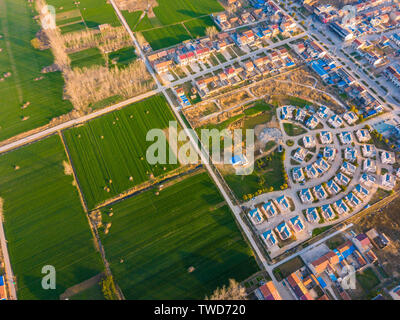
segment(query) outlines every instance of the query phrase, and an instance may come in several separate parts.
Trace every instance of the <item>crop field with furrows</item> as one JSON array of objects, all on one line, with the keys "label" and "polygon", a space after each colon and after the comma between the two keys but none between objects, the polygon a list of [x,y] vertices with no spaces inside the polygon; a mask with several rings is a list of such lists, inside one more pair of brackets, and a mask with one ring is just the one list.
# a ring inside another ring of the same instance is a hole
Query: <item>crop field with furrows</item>
[{"label": "crop field with furrows", "polygon": [[[46,0],[47,4],[53,6],[56,10],[56,22],[58,26],[64,26],[68,24],[71,28],[75,24],[82,26],[82,21],[89,28],[95,28],[99,25],[104,24],[109,24],[112,26],[120,26],[120,23],[111,4],[108,3],[107,0],[82,0],[78,1],[68,0]],[[71,31],[81,30],[77,27],[75,30],[71,29]],[[65,27],[61,27],[62,30]]]},{"label": "crop field with furrows", "polygon": [[158,0],[159,6],[155,7],[154,10],[156,17],[160,20],[162,24],[167,25],[209,14],[216,12],[223,11],[223,8],[217,0],[198,0],[194,1],[188,0],[174,0],[173,5],[171,5],[171,0]]},{"label": "crop field with furrows", "polygon": [[155,16],[150,18],[146,15],[140,20],[141,12],[135,12],[121,11],[133,31],[140,31],[151,46],[155,50],[175,45],[183,41],[193,38],[204,36],[206,28],[215,25],[209,14],[216,12],[223,11],[223,7],[215,0],[200,0],[196,1],[184,0],[175,0],[172,6],[169,0],[158,0],[159,5],[153,8]]},{"label": "crop field with furrows", "polygon": [[105,62],[102,54],[98,48],[91,48],[84,50],[70,54],[69,55],[69,56],[71,60],[71,67],[74,68],[76,67],[81,68],[86,67],[88,68],[95,65],[103,65],[104,67]]},{"label": "crop field with furrows", "polygon": [[[18,299],[57,299],[68,288],[90,278],[104,270],[99,253],[95,249],[94,242],[86,215],[81,205],[77,189],[73,184],[73,179],[71,175],[66,175],[63,162],[68,160],[59,136],[52,136],[46,139],[0,156],[0,196],[3,202],[3,209],[4,225],[11,262],[16,281]],[[51,265],[55,267],[56,273],[56,290],[43,290],[41,284],[43,275],[42,267],[46,265]]]},{"label": "crop field with furrows", "polygon": [[206,35],[206,28],[208,27],[215,26],[214,22],[210,16],[206,16],[196,19],[190,20],[184,23],[185,26],[192,36],[193,38],[202,37]]},{"label": "crop field with furrows", "polygon": [[199,173],[167,187],[158,192],[153,189],[102,209],[103,225],[108,226],[108,232],[103,229],[98,230],[114,277],[127,299],[204,299],[206,295],[210,295],[216,288],[228,283],[230,278],[241,281],[259,270],[250,249],[241,234],[228,207],[207,173]]},{"label": "crop field with furrows", "polygon": [[149,43],[153,50],[158,50],[167,47],[169,47],[187,40],[191,39],[190,35],[189,35],[184,26],[180,24],[168,26],[161,28],[157,28],[142,32],[143,35]]},{"label": "crop field with furrows", "polygon": [[168,127],[170,121],[175,120],[164,96],[154,96],[150,98],[90,121],[83,125],[67,130],[63,133],[72,159],[72,163],[76,171],[80,186],[87,204],[90,209],[110,198],[119,194],[154,177],[158,176],[178,167],[180,164],[150,165],[146,159],[146,150],[154,141],[146,141],[147,132],[151,129],[156,128],[163,129]]},{"label": "crop field with furrows", "polygon": [[39,26],[33,18],[37,14],[26,0],[0,0],[0,111],[0,141],[21,133],[46,124],[53,118],[69,112],[73,107],[69,101],[63,99],[63,92],[64,80],[60,72],[41,73],[42,69],[53,64],[54,59],[50,50],[39,50],[34,48],[30,42],[39,30]]}]

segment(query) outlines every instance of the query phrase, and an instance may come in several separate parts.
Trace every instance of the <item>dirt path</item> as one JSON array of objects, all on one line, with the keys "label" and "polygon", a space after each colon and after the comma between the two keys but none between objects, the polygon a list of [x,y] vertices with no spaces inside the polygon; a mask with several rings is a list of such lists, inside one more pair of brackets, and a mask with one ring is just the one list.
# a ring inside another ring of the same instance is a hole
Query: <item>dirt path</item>
[{"label": "dirt path", "polygon": [[64,300],[73,296],[92,287],[100,282],[104,275],[104,273],[100,273],[91,278],[71,287],[67,289],[64,293],[60,295],[60,300]]}]

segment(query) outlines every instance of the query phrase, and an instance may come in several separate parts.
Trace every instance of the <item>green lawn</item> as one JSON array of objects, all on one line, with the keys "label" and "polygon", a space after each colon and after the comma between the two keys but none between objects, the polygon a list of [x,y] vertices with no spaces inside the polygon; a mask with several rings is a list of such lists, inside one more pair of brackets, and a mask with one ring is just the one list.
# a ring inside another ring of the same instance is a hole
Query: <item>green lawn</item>
[{"label": "green lawn", "polygon": [[283,124],[285,132],[290,136],[295,136],[303,134],[307,132],[304,128],[298,125],[297,125],[290,123],[285,123]]},{"label": "green lawn", "polygon": [[[46,139],[0,156],[0,196],[4,201],[4,224],[12,267],[17,280],[17,294],[19,299],[56,299],[68,288],[92,277],[104,270],[99,254],[95,251],[93,239],[89,227],[88,221],[82,209],[77,190],[72,184],[72,176],[65,175],[62,162],[67,159],[62,145],[58,135]],[[42,275],[41,270],[44,265],[53,265],[56,270],[56,290],[44,290],[41,286]]]},{"label": "green lawn", "polygon": [[369,267],[358,273],[356,275],[357,280],[365,291],[366,291],[366,294],[373,289],[380,283],[379,279],[372,268],[370,267]]},{"label": "green lawn", "polygon": [[[155,128],[165,129],[174,118],[164,97],[159,95],[131,105],[122,109],[90,121],[83,125],[65,131],[64,134],[78,179],[88,207],[92,208],[104,201],[148,180],[151,173],[156,177],[177,167],[180,165],[150,165],[146,159],[146,150],[154,141],[146,141],[146,135],[149,130]],[[105,189],[109,187],[109,192]]]},{"label": "green lawn", "polygon": [[105,62],[102,54],[99,49],[96,47],[95,48],[91,48],[70,54],[69,55],[69,56],[71,60],[71,67],[74,68],[81,68],[86,67],[88,68],[95,65],[103,65],[104,67]]},{"label": "green lawn", "polygon": [[[33,48],[30,43],[39,29],[39,25],[32,19],[37,13],[30,8],[26,0],[0,0],[0,33],[3,37],[0,41],[0,46],[3,50],[0,54],[0,78],[3,78],[4,73],[10,72],[11,76],[0,82],[0,141],[6,139],[23,132],[46,124],[53,118],[69,112],[72,108],[72,104],[68,101],[63,99],[63,92],[64,80],[60,72],[46,73],[40,73],[43,68],[52,64],[54,60],[50,50],[39,51]],[[27,103],[27,107],[21,108]]]},{"label": "green lawn", "polygon": [[270,191],[271,186],[275,190],[280,190],[280,187],[285,184],[285,178],[283,174],[284,170],[282,158],[283,153],[274,152],[269,155],[256,161],[253,172],[249,175],[226,174],[224,177],[229,186],[238,198],[242,200],[245,195],[252,195],[260,189],[263,193]]},{"label": "green lawn", "polygon": [[103,210],[103,221],[113,223],[108,234],[100,230],[103,245],[114,276],[126,299],[204,299],[205,295],[211,294],[216,287],[227,284],[230,277],[240,281],[259,270],[250,250],[239,231],[227,205],[223,204],[223,199],[206,173],[201,173],[161,190],[159,195],[155,195],[155,190],[151,190],[113,205],[113,216],[108,216],[109,209]]}]

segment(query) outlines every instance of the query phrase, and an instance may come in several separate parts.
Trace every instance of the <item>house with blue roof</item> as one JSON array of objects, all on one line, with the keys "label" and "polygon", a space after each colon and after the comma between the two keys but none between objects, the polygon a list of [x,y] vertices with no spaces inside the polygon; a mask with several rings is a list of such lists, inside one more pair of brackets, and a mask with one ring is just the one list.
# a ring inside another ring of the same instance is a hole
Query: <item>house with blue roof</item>
[{"label": "house with blue roof", "polygon": [[327,193],[322,185],[318,185],[313,188],[313,190],[315,195],[319,200],[326,199],[328,195],[327,194]]},{"label": "house with blue roof", "polygon": [[288,200],[286,196],[285,197],[284,195],[279,197],[275,200],[277,204],[280,211],[282,212],[286,212],[290,210],[290,205]]},{"label": "house with blue roof", "polygon": [[376,178],[372,175],[365,173],[363,173],[360,178],[360,182],[369,187],[373,186],[376,182]]},{"label": "house with blue roof", "polygon": [[336,211],[339,215],[346,214],[351,211],[350,210],[348,206],[347,206],[343,200],[344,199],[339,199],[334,203],[334,207]]},{"label": "house with blue roof", "polygon": [[322,172],[324,172],[328,171],[330,166],[329,165],[323,158],[318,158],[315,162],[315,166],[320,169],[321,169]]},{"label": "house with blue roof", "polygon": [[376,161],[373,160],[369,158],[368,158],[364,160],[363,165],[363,171],[370,173],[375,173],[377,168],[376,165]]},{"label": "house with blue roof", "polygon": [[275,230],[279,236],[283,241],[286,240],[292,236],[292,234],[286,222],[284,220],[283,222],[276,226]]},{"label": "house with blue roof", "polygon": [[271,218],[277,215],[278,213],[277,209],[275,206],[272,201],[269,201],[267,202],[261,206],[261,210],[263,214],[267,216],[267,218]]},{"label": "house with blue roof", "polygon": [[370,140],[371,140],[371,136],[368,130],[364,129],[360,129],[356,131],[356,135],[359,142],[361,143],[366,142]]},{"label": "house with blue roof", "polygon": [[333,136],[331,132],[327,131],[322,131],[320,134],[320,140],[322,144],[329,144],[333,143]]},{"label": "house with blue roof", "polygon": [[267,248],[270,248],[277,244],[277,241],[275,235],[272,230],[267,230],[261,234],[261,237],[265,244],[266,244]]},{"label": "house with blue roof", "polygon": [[257,208],[250,210],[248,213],[248,215],[250,219],[254,225],[257,225],[263,222],[264,220],[260,211],[258,208]]},{"label": "house with blue roof", "polygon": [[314,164],[309,164],[311,165],[307,165],[304,169],[306,174],[309,179],[317,178],[318,177],[318,173],[316,168]]},{"label": "house with blue roof", "polygon": [[326,204],[326,205],[321,206],[321,210],[322,216],[323,216],[325,220],[331,220],[335,218],[335,214],[330,204]]},{"label": "house with blue roof", "polygon": [[307,119],[305,125],[310,129],[314,129],[318,126],[319,122],[319,120],[313,115]]},{"label": "house with blue roof", "polygon": [[334,128],[338,128],[342,126],[343,125],[343,121],[341,117],[339,115],[335,114],[329,118],[328,123]]},{"label": "house with blue roof", "polygon": [[354,190],[357,194],[359,197],[364,198],[368,196],[369,194],[369,193],[368,189],[367,189],[360,184],[356,185]]},{"label": "house with blue roof", "polygon": [[345,131],[347,132],[342,132],[339,134],[339,138],[342,144],[349,144],[353,143],[353,138],[351,132]]},{"label": "house with blue roof", "polygon": [[305,180],[305,176],[302,168],[300,167],[295,167],[292,172],[293,180],[296,182],[301,182]]},{"label": "house with blue roof", "polygon": [[292,228],[296,234],[297,233],[300,232],[304,230],[304,225],[302,220],[300,216],[298,215],[289,220],[290,224],[291,224]]},{"label": "house with blue roof", "polygon": [[382,187],[387,188],[385,189],[391,190],[395,187],[396,183],[396,178],[395,176],[388,173],[385,173],[381,178],[382,180],[382,184],[381,182]]},{"label": "house with blue roof", "polygon": [[306,215],[307,219],[310,223],[314,223],[319,222],[320,218],[318,214],[317,210],[314,206],[313,208],[307,208],[306,211]]},{"label": "house with blue roof", "polygon": [[337,183],[342,186],[347,186],[349,184],[350,180],[346,175],[340,172],[335,176],[335,178],[334,179],[336,183]]},{"label": "house with blue roof", "polygon": [[317,112],[317,115],[322,119],[326,119],[330,113],[332,111],[329,108],[323,105],[322,105]]},{"label": "house with blue roof", "polygon": [[350,125],[351,125],[357,122],[358,118],[358,117],[353,111],[350,111],[346,112],[343,116],[344,120]]},{"label": "house with blue roof", "polygon": [[327,161],[331,162],[335,159],[336,155],[336,149],[332,147],[328,146],[325,146],[323,150],[323,157],[328,160]]},{"label": "house with blue roof", "polygon": [[344,161],[340,169],[342,172],[346,174],[351,176],[355,173],[356,169],[356,167],[352,164],[350,162]]},{"label": "house with blue roof", "polygon": [[304,121],[306,116],[308,115],[307,112],[300,108],[297,108],[295,120],[299,122],[303,122]]},{"label": "house with blue roof", "polygon": [[344,198],[349,206],[353,208],[361,204],[362,203],[360,199],[358,197],[357,198],[353,192],[351,192],[344,197]]},{"label": "house with blue roof", "polygon": [[353,147],[346,147],[344,151],[344,156],[345,160],[352,162],[355,162],[357,159],[357,150]]},{"label": "house with blue roof", "polygon": [[376,150],[374,145],[370,144],[363,144],[361,148],[363,156],[366,157],[374,157],[376,154]]},{"label": "house with blue roof", "polygon": [[284,120],[292,119],[293,115],[293,110],[295,109],[294,107],[289,105],[286,105],[281,108],[281,119]]},{"label": "house with blue roof", "polygon": [[299,191],[299,196],[303,204],[309,204],[313,202],[314,201],[314,197],[313,197],[311,192],[310,189],[303,189]]},{"label": "house with blue roof", "polygon": [[333,179],[330,179],[326,184],[326,188],[329,193],[329,194],[334,195],[338,194],[341,190],[340,188]]},{"label": "house with blue roof", "polygon": [[316,146],[316,142],[314,136],[309,135],[305,135],[303,138],[303,143],[305,148],[312,148]]},{"label": "house with blue roof", "polygon": [[293,156],[293,159],[300,162],[303,162],[308,152],[307,150],[301,147],[298,147],[295,152]]}]

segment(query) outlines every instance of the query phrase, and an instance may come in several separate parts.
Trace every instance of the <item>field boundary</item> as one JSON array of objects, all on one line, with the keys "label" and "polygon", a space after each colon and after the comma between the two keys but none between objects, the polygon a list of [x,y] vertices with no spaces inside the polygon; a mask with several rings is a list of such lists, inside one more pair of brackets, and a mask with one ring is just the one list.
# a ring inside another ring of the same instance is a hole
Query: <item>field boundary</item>
[{"label": "field boundary", "polygon": [[72,173],[76,186],[82,206],[86,214],[88,211],[88,210],[86,202],[82,191],[80,186],[79,182],[74,165],[70,156],[69,150],[67,145],[64,139],[63,133],[60,131],[58,131],[58,134],[60,138],[62,144],[68,160],[72,168]]}]

